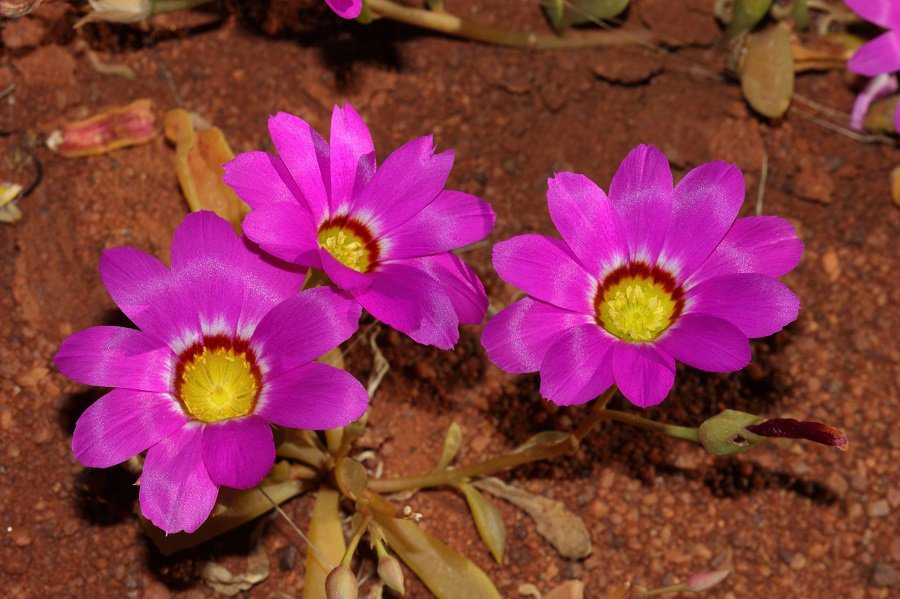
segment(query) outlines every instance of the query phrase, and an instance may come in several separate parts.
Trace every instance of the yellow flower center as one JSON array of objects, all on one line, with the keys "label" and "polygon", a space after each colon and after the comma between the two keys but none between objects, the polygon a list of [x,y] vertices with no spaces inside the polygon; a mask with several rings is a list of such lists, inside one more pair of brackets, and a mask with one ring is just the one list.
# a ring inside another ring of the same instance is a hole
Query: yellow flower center
[{"label": "yellow flower center", "polygon": [[318,234],[318,240],[320,247],[324,248],[336,259],[346,266],[359,272],[366,272],[370,265],[370,256],[364,238],[346,227],[336,226],[329,226],[321,229]]},{"label": "yellow flower center", "polygon": [[670,326],[681,312],[681,290],[674,287],[674,281],[669,274],[655,268],[651,271],[643,265],[634,265],[617,270],[606,277],[598,294],[596,305],[596,316],[599,323],[605,330],[624,341],[633,342],[647,342],[655,340]]},{"label": "yellow flower center", "polygon": [[211,347],[204,345],[202,349],[188,350],[190,354],[179,365],[177,379],[178,395],[189,414],[196,419],[208,423],[212,423],[244,416],[252,412],[258,395],[260,384],[258,371],[251,353],[239,350],[232,347]]}]

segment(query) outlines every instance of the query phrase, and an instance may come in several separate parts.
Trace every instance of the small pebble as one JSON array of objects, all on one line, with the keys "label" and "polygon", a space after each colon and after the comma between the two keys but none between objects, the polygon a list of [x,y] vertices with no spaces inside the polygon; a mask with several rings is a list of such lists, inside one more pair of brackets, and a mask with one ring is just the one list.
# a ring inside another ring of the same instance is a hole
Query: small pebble
[{"label": "small pebble", "polygon": [[867,507],[867,512],[870,517],[883,517],[890,514],[890,506],[885,498],[869,503]]}]

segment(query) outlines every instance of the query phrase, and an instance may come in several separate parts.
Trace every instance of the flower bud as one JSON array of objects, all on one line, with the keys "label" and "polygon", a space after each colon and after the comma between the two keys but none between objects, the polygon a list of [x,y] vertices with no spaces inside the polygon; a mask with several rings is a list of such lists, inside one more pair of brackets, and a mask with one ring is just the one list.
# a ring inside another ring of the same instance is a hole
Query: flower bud
[{"label": "flower bud", "polygon": [[379,578],[391,589],[403,596],[404,592],[404,578],[401,566],[398,560],[394,557],[390,555],[385,555],[379,559],[377,570]]},{"label": "flower bud", "polygon": [[761,442],[764,438],[747,430],[747,426],[764,422],[764,418],[751,414],[734,410],[726,410],[708,419],[699,426],[699,434],[701,443],[708,452],[714,455],[732,455],[746,451]]},{"label": "flower bud", "polygon": [[730,570],[719,570],[721,571],[701,572],[693,574],[685,581],[685,586],[692,592],[703,592],[715,586],[724,580],[730,574]]},{"label": "flower bud", "polygon": [[357,599],[358,593],[357,579],[350,568],[343,565],[339,565],[330,572],[326,579],[325,583],[326,599]]},{"label": "flower bud", "polygon": [[813,421],[799,421],[795,419],[783,418],[773,418],[757,424],[747,425],[746,430],[752,433],[764,437],[779,437],[795,439],[802,439],[829,446],[836,447],[845,452],[849,444],[847,436],[840,430],[829,425]]}]

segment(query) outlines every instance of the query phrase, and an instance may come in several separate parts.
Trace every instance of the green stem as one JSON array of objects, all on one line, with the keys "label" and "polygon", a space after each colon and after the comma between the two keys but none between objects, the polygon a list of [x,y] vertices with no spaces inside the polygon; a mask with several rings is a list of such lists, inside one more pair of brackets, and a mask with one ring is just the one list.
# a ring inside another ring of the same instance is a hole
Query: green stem
[{"label": "green stem", "polygon": [[602,418],[616,421],[637,426],[644,429],[662,433],[677,438],[698,443],[700,442],[699,429],[690,427],[686,427],[657,422],[637,415],[610,409],[602,409]]},{"label": "green stem", "polygon": [[151,14],[155,15],[158,14],[194,8],[194,7],[211,2],[211,0],[154,0],[152,3]]},{"label": "green stem", "polygon": [[464,483],[475,477],[484,476],[536,461],[549,459],[562,455],[571,455],[576,451],[581,440],[594,429],[604,416],[604,408],[616,390],[613,386],[596,400],[594,408],[588,417],[575,432],[555,443],[535,445],[482,462],[459,468],[433,471],[425,474],[389,479],[377,479],[369,481],[368,488],[376,493],[393,493],[408,490]]},{"label": "green stem", "polygon": [[368,515],[364,515],[350,540],[340,565],[350,567],[351,561],[361,539],[368,526],[370,518]]},{"label": "green stem", "polygon": [[606,47],[652,43],[652,33],[644,29],[632,29],[627,31],[571,32],[564,35],[545,34],[523,31],[516,31],[469,21],[445,12],[434,12],[400,5],[388,0],[366,0],[366,5],[375,16],[381,16],[412,25],[454,36],[498,45],[542,49],[555,49],[589,47]]}]

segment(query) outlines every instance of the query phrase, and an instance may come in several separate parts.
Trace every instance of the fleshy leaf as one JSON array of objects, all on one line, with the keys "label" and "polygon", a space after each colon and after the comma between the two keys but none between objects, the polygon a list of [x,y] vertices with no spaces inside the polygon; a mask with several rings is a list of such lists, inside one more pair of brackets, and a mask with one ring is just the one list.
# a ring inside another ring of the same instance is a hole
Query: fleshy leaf
[{"label": "fleshy leaf", "polygon": [[773,118],[781,117],[787,110],[790,105],[794,87],[794,62],[790,26],[782,22],[761,32],[748,35],[743,58],[739,67],[742,92],[745,98],[754,110],[766,117]]},{"label": "fleshy leaf", "polygon": [[[305,579],[303,599],[326,599],[325,581],[333,565],[339,564],[346,550],[346,546],[339,508],[340,493],[332,489],[322,488],[317,492],[308,535],[311,544],[317,548],[318,552],[310,547],[307,553],[305,568]],[[318,551],[322,554],[329,564],[322,564],[319,558]]]},{"label": "fleshy leaf", "polygon": [[446,469],[457,454],[460,448],[462,440],[462,430],[458,423],[453,422],[448,428],[445,438],[441,456],[434,470],[437,471]]},{"label": "fleshy leaf", "polygon": [[703,422],[698,429],[701,443],[708,452],[714,455],[731,455],[744,452],[761,442],[765,438],[747,431],[746,426],[763,422],[764,418],[740,411],[727,409]]},{"label": "fleshy leaf", "polygon": [[233,190],[222,181],[223,171],[222,165],[235,157],[221,130],[215,127],[196,131],[191,115],[183,109],[173,109],[166,114],[164,126],[167,139],[175,144],[175,157],[176,173],[183,193],[192,211],[211,210],[231,223],[237,233],[241,235],[241,224],[245,215],[249,212],[249,208],[236,194]]},{"label": "fleshy leaf", "polygon": [[726,34],[730,38],[744,31],[748,31],[761,21],[768,11],[773,1],[774,0],[735,0],[730,22]]},{"label": "fleshy leaf", "polygon": [[514,450],[515,454],[526,450],[532,447],[557,445],[568,441],[571,435],[561,431],[541,431],[528,439]]},{"label": "fleshy leaf", "polygon": [[573,0],[564,2],[560,0],[542,0],[542,5],[554,28],[559,31],[571,26],[615,17],[624,11],[630,0]]},{"label": "fleshy leaf", "polygon": [[391,548],[404,563],[416,574],[438,599],[456,599],[461,597],[485,599],[500,599],[501,595],[486,574],[473,562],[420,528],[416,523],[403,519],[399,519],[386,515],[385,510],[393,509],[385,502],[381,509],[373,510],[373,515]]},{"label": "fleshy leaf", "polygon": [[465,483],[457,486],[463,493],[470,509],[479,535],[485,543],[496,561],[502,563],[507,537],[507,530],[499,509],[470,484]]},{"label": "fleshy leaf", "polygon": [[368,476],[365,467],[359,462],[353,459],[344,457],[339,461],[335,470],[335,475],[337,483],[343,493],[354,499],[359,499],[365,490],[368,482]]},{"label": "fleshy leaf", "polygon": [[[198,530],[191,534],[179,533],[167,535],[141,516],[141,522],[146,533],[163,555],[170,555],[179,551],[193,547],[235,528],[273,509],[272,503],[256,488],[239,491],[234,491],[234,496],[229,505],[206,521]],[[263,489],[276,504],[280,504],[300,494],[304,489],[303,481],[289,480],[261,485]]]}]

